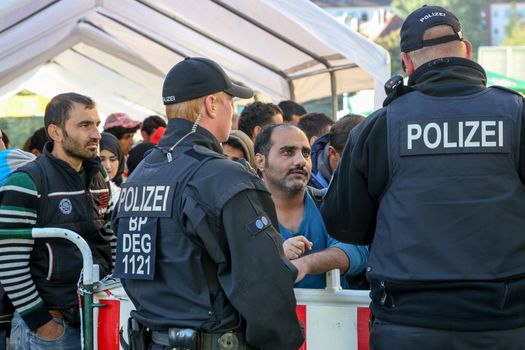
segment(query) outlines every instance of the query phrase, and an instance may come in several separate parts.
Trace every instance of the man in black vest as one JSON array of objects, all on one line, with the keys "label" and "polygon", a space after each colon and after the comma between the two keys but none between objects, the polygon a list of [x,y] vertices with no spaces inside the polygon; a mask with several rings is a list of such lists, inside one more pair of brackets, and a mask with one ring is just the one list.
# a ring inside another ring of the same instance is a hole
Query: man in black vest
[{"label": "man in black vest", "polygon": [[[46,107],[44,122],[50,142],[46,143],[42,155],[34,161],[19,168],[6,181],[0,192],[0,228],[58,227],[73,230],[83,237],[90,246],[95,263],[99,264],[101,277],[111,273],[111,257],[110,236],[104,228],[109,211],[109,180],[97,156],[100,134],[98,127],[100,120],[95,104],[89,97],[73,93],[66,93],[55,96]],[[80,349],[80,324],[77,285],[82,268],[82,257],[80,251],[70,242],[64,239],[0,239],[0,255],[2,262],[0,272],[1,283],[16,310],[12,323],[10,344],[12,349]]]},{"label": "man in black vest", "polygon": [[337,239],[356,244],[371,244],[367,275],[371,285],[372,310],[371,343],[372,349],[523,349],[525,333],[525,189],[524,97],[503,88],[487,88],[484,69],[471,60],[471,44],[463,37],[458,19],[445,8],[426,5],[409,15],[401,28],[401,48],[404,65],[409,76],[408,87],[397,88],[385,107],[376,112],[352,132],[322,208],[329,232]]},{"label": "man in black vest", "polygon": [[[298,270],[283,256],[276,214],[271,197],[260,179],[223,155],[220,143],[228,139],[233,113],[232,97],[249,98],[254,94],[250,89],[233,84],[218,64],[205,58],[188,58],[171,68],[164,82],[163,96],[168,122],[167,129],[158,146],[140,163],[124,185],[116,209],[117,213],[114,222],[118,238],[116,264],[116,274],[120,276],[124,287],[137,309],[132,315],[137,322],[151,330],[152,349],[184,348],[198,350],[235,349],[262,349],[269,350],[298,349],[304,340],[295,311],[294,282]],[[145,333],[137,327],[139,335]],[[136,340],[132,331],[132,343]]]}]

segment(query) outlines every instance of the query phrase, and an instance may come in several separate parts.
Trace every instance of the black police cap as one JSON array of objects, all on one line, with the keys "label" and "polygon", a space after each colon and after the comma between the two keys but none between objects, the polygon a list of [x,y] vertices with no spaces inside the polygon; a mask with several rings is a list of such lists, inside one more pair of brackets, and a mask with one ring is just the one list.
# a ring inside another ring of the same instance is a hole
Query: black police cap
[{"label": "black police cap", "polygon": [[[404,22],[402,26],[400,35],[401,39],[401,52],[410,52],[427,46],[431,46],[457,40],[463,40],[460,22],[456,16],[444,8],[439,6],[429,6],[425,5],[411,13]],[[426,30],[437,25],[449,25],[453,30],[455,34],[428,40],[423,40],[423,36]]]},{"label": "black police cap", "polygon": [[233,96],[241,98],[251,98],[254,92],[249,88],[234,84],[221,67],[215,62],[209,59],[196,57],[188,57],[174,66],[168,73],[163,84],[163,101],[164,105],[175,104],[211,94],[223,91]]}]

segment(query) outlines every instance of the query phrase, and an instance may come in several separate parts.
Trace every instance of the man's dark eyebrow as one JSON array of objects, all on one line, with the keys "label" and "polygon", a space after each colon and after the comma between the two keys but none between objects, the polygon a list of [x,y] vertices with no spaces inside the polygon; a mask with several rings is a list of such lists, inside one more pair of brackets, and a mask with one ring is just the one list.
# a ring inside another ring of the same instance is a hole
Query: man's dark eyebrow
[{"label": "man's dark eyebrow", "polygon": [[288,151],[293,150],[297,148],[296,146],[286,145],[285,145],[281,147],[280,150],[281,151]]},{"label": "man's dark eyebrow", "polygon": [[82,120],[78,122],[78,125],[85,124],[94,124],[98,123],[92,120],[86,119],[87,120]]}]

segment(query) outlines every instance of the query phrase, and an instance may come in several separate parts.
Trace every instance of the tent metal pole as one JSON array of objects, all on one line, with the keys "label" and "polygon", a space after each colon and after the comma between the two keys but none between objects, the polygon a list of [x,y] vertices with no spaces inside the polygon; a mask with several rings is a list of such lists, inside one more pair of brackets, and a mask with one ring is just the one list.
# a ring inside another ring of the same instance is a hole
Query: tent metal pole
[{"label": "tent metal pole", "polygon": [[331,71],[330,73],[331,93],[332,116],[331,117],[334,121],[337,119],[338,103],[337,91],[336,78],[335,71]]},{"label": "tent metal pole", "polygon": [[[159,40],[131,26],[124,22],[105,13],[97,11],[98,14],[112,21],[117,23],[133,32],[138,34],[143,37],[168,50],[184,58],[188,55],[184,53],[173,48],[172,47],[165,44]],[[90,23],[86,21],[85,21],[83,22]]]},{"label": "tent metal pole", "polygon": [[0,31],[0,34],[6,32],[15,27],[19,24],[37,15],[52,6],[59,2],[61,0],[56,0],[44,6],[43,7],[27,16],[12,24]]},{"label": "tent metal pole", "polygon": [[295,89],[293,80],[289,79],[288,81],[288,85],[290,93],[290,100],[295,101],[296,96],[295,95]]},{"label": "tent metal pole", "polygon": [[332,72],[336,72],[342,70],[350,69],[359,67],[355,64],[353,63],[349,64],[339,66],[323,69],[310,72],[296,75],[294,75],[292,79],[295,80],[308,77]]},{"label": "tent metal pole", "polygon": [[328,60],[321,56],[311,51],[304,47],[299,45],[295,42],[274,30],[259,22],[231,6],[226,4],[220,0],[210,0],[214,3],[228,11],[236,15],[246,21],[252,24],[258,28],[279,39],[285,43],[291,46],[314,59],[328,68],[332,66],[331,65]]},{"label": "tent metal pole", "polygon": [[[305,54],[309,56],[313,59],[322,64],[327,68],[333,68],[329,61],[325,58],[300,45],[269,27],[257,21],[231,6],[227,4],[220,0],[210,0],[214,3],[257,27],[262,30],[275,37],[279,39],[285,43]],[[331,72],[332,100],[332,109],[337,110],[337,95],[334,95],[334,91],[336,94],[335,85],[335,75],[333,78]],[[335,98],[335,108],[333,102]]]},{"label": "tent metal pole", "polygon": [[289,78],[287,74],[278,68],[256,57],[238,49],[231,45],[230,45],[225,41],[211,35],[184,21],[183,20],[165,12],[142,0],[136,0],[141,4],[171,20],[191,30],[216,43],[263,67],[285,79]]}]

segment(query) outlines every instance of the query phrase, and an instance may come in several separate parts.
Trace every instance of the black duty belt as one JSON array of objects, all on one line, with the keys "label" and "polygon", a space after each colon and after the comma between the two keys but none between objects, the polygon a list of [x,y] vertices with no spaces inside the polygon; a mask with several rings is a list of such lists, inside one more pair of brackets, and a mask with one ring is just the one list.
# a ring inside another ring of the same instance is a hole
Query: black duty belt
[{"label": "black duty belt", "polygon": [[152,339],[155,344],[166,346],[173,346],[172,350],[257,350],[246,343],[243,334],[235,332],[215,333],[198,332],[197,346],[193,349],[189,347],[174,346],[173,342],[170,342],[169,332],[152,331]]}]

